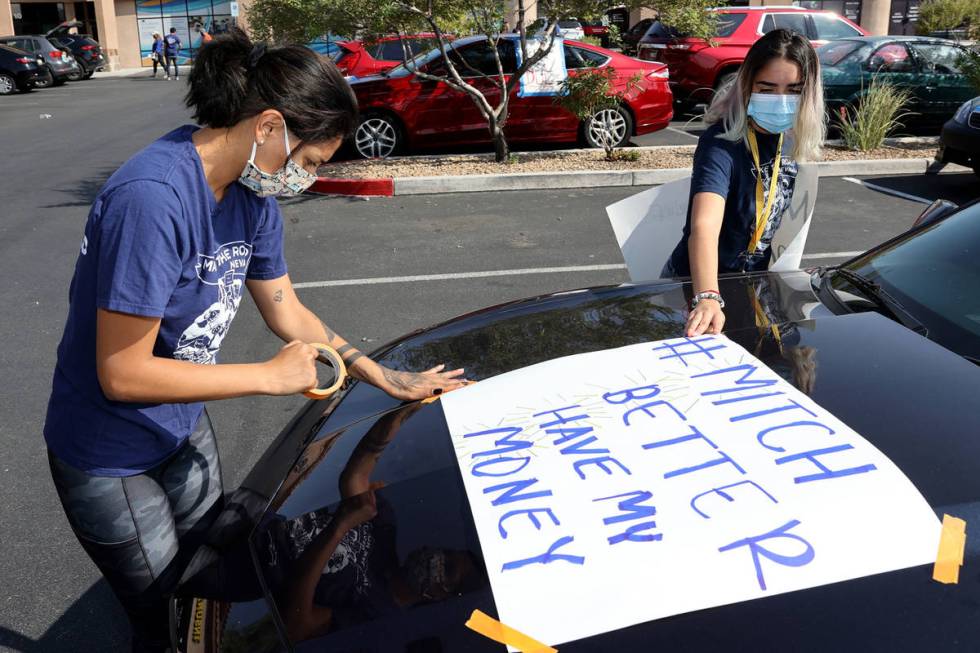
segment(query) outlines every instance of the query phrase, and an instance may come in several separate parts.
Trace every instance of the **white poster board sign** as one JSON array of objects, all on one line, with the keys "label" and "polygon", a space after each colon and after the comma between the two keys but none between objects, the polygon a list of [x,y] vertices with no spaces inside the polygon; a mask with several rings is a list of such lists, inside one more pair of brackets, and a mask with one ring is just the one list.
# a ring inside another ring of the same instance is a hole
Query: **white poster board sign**
[{"label": "white poster board sign", "polygon": [[[568,76],[564,53],[563,38],[554,35],[552,46],[547,55],[527,70],[521,78],[518,91],[518,97],[547,96],[557,96],[561,91],[561,85]],[[527,39],[527,52],[529,58],[547,44],[543,39]],[[514,45],[517,52],[517,65],[521,66],[522,56],[519,42],[515,40]]]},{"label": "white poster board sign", "polygon": [[557,359],[498,376],[449,394],[442,401],[489,574],[500,621],[547,644],[556,645],[654,619],[934,562],[942,526],[912,482],[879,450],[724,335],[648,343]]},{"label": "white poster board sign", "polygon": [[[625,261],[631,281],[637,283],[660,278],[663,266],[681,238],[686,218],[690,192],[690,176],[640,192],[608,206],[606,210]],[[819,176],[816,166],[809,164],[799,164],[793,196],[772,239],[772,256],[769,268],[775,271],[799,270],[816,202]]]}]

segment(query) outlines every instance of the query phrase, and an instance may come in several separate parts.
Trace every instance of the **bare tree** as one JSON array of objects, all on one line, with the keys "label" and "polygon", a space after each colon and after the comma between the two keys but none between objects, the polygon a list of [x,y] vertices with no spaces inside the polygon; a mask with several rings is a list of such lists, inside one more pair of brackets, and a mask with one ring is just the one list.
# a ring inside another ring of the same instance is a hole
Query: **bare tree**
[{"label": "bare tree", "polygon": [[[289,0],[255,0],[249,11],[250,25],[261,36],[278,40],[308,40],[325,33],[356,35],[369,39],[388,34],[402,36],[403,67],[420,79],[444,84],[470,98],[486,120],[498,163],[505,161],[509,153],[505,130],[512,94],[530,70],[551,54],[559,40],[556,34],[558,19],[573,16],[583,19],[593,18],[613,6],[641,7],[655,5],[661,17],[689,34],[710,38],[713,33],[713,21],[705,9],[715,4],[715,0],[664,0],[655,3],[645,0],[625,2],[586,0],[516,0],[515,37],[511,36],[519,55],[516,70],[506,70],[498,45],[503,39],[504,9],[502,0],[421,0],[415,3],[404,0]],[[493,54],[494,70],[478,70],[458,55],[451,35],[468,34],[483,36],[486,45]],[[405,44],[404,37],[420,30],[433,33],[443,64],[440,68],[421,66]],[[544,26],[531,34],[526,20],[529,3],[533,3]],[[474,80],[483,80],[491,85],[499,99],[492,103]]]}]

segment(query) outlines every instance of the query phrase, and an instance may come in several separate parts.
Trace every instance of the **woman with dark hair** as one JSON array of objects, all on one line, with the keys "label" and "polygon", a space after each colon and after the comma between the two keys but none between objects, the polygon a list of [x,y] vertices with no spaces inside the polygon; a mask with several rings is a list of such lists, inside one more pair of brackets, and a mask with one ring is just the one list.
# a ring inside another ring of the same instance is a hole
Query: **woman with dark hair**
[{"label": "woman with dark hair", "polygon": [[695,154],[687,220],[681,239],[664,268],[663,277],[691,277],[695,289],[686,331],[689,337],[706,333],[720,334],[724,324],[724,301],[718,289],[718,273],[766,270],[771,258],[770,242],[792,198],[798,163],[818,158],[826,132],[826,126],[819,59],[806,37],[780,28],[764,35],[750,49],[733,84],[716,96],[703,119],[708,128],[701,137]]},{"label": "woman with dark hair", "polygon": [[[285,395],[307,391],[317,384],[314,342],[328,343],[344,357],[351,375],[403,400],[425,398],[462,385],[462,370],[447,372],[440,366],[419,374],[381,368],[317,319],[296,297],[283,259],[283,221],[274,197],[301,194],[315,179],[316,168],[329,159],[356,124],[356,99],[335,66],[304,47],[254,45],[237,29],[202,48],[191,74],[186,101],[201,127],[186,126],[169,133],[135,155],[111,176],[96,198],[89,215],[70,290],[69,312],[58,355],[44,432],[55,485],[73,531],[126,609],[133,627],[133,651],[164,651],[169,645],[167,601],[192,553],[221,507],[223,490],[217,447],[203,401],[262,394]],[[270,361],[246,364],[217,364],[217,353],[247,288],[268,327],[287,343]]]}]

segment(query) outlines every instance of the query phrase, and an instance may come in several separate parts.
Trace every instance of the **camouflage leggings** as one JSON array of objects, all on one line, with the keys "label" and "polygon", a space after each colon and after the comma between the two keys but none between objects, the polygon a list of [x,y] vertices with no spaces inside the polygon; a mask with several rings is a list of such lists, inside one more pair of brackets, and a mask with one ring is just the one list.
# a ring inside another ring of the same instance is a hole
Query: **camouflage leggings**
[{"label": "camouflage leggings", "polygon": [[223,493],[220,463],[210,419],[204,411],[190,438],[172,457],[145,473],[127,477],[93,476],[68,465],[49,452],[49,462],[58,494],[72,528],[83,548],[100,570],[127,612],[133,627],[133,651],[164,651],[169,644],[168,598],[175,590],[183,569],[203,539],[208,528],[221,509]]}]

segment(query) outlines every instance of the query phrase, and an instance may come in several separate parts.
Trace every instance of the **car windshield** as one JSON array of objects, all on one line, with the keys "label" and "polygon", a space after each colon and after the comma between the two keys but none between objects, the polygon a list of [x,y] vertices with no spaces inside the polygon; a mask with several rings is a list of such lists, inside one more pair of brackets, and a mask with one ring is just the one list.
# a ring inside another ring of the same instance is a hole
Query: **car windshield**
[{"label": "car windshield", "polygon": [[[720,38],[730,37],[746,18],[746,14],[738,12],[715,14],[715,37]],[[662,39],[683,38],[688,35],[672,27],[664,24],[656,19],[651,25],[644,36],[644,40],[651,39]]]},{"label": "car windshield", "polygon": [[827,66],[834,66],[838,65],[846,60],[853,60],[856,52],[861,49],[864,44],[858,41],[833,41],[817,49],[818,56],[821,64]]},{"label": "car windshield", "polygon": [[578,21],[574,20],[558,20],[558,26],[563,29],[578,29],[582,28],[582,24]]},{"label": "car windshield", "polygon": [[[876,284],[896,301],[928,331],[929,338],[951,350],[975,360],[980,358],[980,239],[980,201],[975,203],[921,230],[900,238],[883,248],[856,259],[844,267]],[[846,289],[851,283],[838,276],[833,283],[835,289]]]}]

